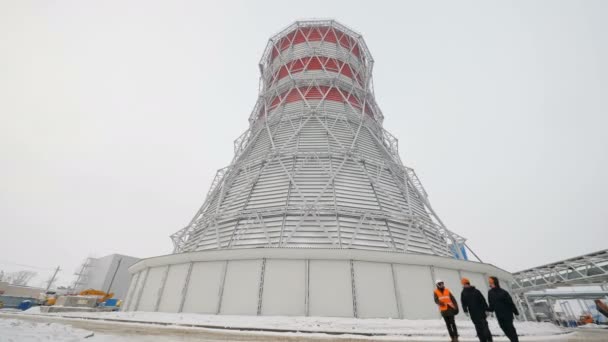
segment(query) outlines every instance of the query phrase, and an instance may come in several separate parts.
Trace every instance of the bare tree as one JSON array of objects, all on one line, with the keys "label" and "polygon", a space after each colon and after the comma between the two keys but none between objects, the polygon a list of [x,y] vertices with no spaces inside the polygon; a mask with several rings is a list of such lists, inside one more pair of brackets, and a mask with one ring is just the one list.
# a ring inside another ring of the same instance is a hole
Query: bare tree
[{"label": "bare tree", "polygon": [[26,286],[38,273],[31,271],[24,270],[20,271],[7,273],[0,271],[0,281],[5,281],[13,285],[22,286]]}]

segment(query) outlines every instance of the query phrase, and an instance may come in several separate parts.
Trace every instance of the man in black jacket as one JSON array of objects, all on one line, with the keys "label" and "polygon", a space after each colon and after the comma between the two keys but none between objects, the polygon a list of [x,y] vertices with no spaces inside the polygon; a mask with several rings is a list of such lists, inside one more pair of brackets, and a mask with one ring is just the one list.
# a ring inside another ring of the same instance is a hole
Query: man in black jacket
[{"label": "man in black jacket", "polygon": [[519,342],[516,330],[513,324],[514,314],[518,317],[519,313],[509,293],[500,287],[499,280],[495,277],[489,277],[489,283],[491,288],[488,293],[489,308],[488,311],[495,312],[499,325],[511,342]]},{"label": "man in black jacket", "polygon": [[459,311],[457,302],[452,294],[449,289],[445,288],[443,280],[436,280],[436,288],[434,291],[434,300],[437,305],[444,320],[449,334],[451,338],[452,342],[458,342],[458,334],[456,325],[455,320],[455,315],[457,315]]},{"label": "man in black jacket", "polygon": [[466,278],[462,278],[461,281],[463,288],[461,295],[461,303],[464,313],[470,317],[474,325],[480,342],[491,342],[493,341],[491,333],[489,329],[487,320],[486,319],[488,308],[486,301],[480,291],[473,286],[470,285],[470,281]]}]

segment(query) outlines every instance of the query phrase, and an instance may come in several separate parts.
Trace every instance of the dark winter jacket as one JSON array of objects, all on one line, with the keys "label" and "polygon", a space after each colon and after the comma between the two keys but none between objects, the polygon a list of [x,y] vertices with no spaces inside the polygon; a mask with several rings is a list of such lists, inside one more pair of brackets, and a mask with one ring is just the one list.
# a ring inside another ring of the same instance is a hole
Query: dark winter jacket
[{"label": "dark winter jacket", "polygon": [[[446,311],[442,311],[441,313],[442,317],[450,316],[454,316],[458,314],[459,312],[458,304],[450,290],[450,298],[455,307],[456,308],[453,308],[449,307]],[[435,303],[439,305],[439,299],[435,293],[434,294],[434,299]]]},{"label": "dark winter jacket", "polygon": [[465,313],[470,313],[471,319],[475,321],[486,317],[486,311],[488,311],[488,306],[484,297],[480,291],[473,286],[468,287],[464,288],[461,293],[461,302],[462,308]]},{"label": "dark winter jacket", "polygon": [[490,289],[488,293],[489,311],[495,312],[498,320],[513,320],[513,314],[520,315],[509,293],[500,287],[498,279],[494,277],[492,277],[494,280],[495,288]]},{"label": "dark winter jacket", "polygon": [[604,315],[604,316],[608,317],[608,306],[601,301],[602,300],[597,299],[595,302],[597,311]]}]

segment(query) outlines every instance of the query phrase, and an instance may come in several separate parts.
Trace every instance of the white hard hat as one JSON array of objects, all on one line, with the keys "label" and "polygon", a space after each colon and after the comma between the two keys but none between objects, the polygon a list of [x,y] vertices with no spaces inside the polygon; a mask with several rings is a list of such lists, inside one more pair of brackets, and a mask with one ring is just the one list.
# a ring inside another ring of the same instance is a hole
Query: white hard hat
[{"label": "white hard hat", "polygon": [[438,285],[440,283],[444,283],[444,281],[439,279],[438,278],[435,282],[435,285]]}]

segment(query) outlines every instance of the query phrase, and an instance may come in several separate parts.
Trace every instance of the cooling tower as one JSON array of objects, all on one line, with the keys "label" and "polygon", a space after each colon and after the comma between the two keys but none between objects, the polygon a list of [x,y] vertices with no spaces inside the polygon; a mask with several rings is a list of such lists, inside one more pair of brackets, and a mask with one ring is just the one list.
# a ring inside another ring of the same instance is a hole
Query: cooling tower
[{"label": "cooling tower", "polygon": [[439,314],[433,299],[434,279],[441,278],[447,286],[459,292],[461,277],[467,277],[484,292],[487,276],[495,275],[509,283],[510,274],[489,264],[468,261],[465,239],[447,229],[429,204],[428,196],[414,170],[402,164],[397,147],[397,139],[383,128],[383,115],[374,97],[372,77],[373,59],[361,35],[334,21],[304,21],[295,23],[270,39],[259,65],[261,74],[259,98],[249,118],[249,129],[234,142],[235,155],[230,165],[218,171],[204,203],[187,226],[173,235],[174,254],[141,260],[130,269],[133,275],[124,310],[131,311],[186,312],[212,314],[422,318],[436,318]]}]

